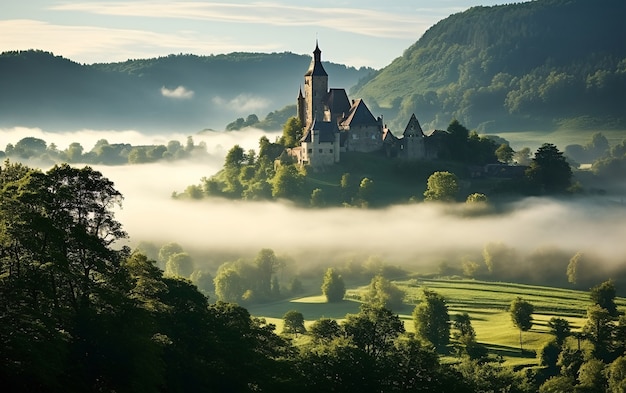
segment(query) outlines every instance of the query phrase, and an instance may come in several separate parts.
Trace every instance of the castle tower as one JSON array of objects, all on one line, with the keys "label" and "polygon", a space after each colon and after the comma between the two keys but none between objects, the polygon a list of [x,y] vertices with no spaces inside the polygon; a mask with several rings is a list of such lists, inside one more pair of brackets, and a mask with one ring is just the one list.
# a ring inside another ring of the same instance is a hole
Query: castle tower
[{"label": "castle tower", "polygon": [[403,134],[403,157],[409,160],[424,159],[426,155],[424,142],[424,133],[415,114],[412,114]]},{"label": "castle tower", "polygon": [[300,88],[299,91],[297,99],[297,115],[301,125],[305,128],[306,122],[306,101],[304,97],[302,92],[302,88]]},{"label": "castle tower", "polygon": [[328,76],[321,62],[321,51],[316,41],[316,47],[313,53],[314,55],[309,68],[305,75],[304,98],[305,106],[304,110],[305,114],[305,121],[302,123],[306,130],[316,118],[320,120],[324,118],[324,100],[328,92]]}]

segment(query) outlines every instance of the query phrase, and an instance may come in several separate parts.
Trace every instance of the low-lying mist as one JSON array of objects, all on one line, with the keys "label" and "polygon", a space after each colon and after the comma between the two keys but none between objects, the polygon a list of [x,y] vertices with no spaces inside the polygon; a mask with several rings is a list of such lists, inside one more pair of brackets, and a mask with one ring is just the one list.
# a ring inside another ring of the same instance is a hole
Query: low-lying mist
[{"label": "low-lying mist", "polygon": [[[611,277],[613,271],[622,271],[626,265],[626,206],[620,201],[611,201],[608,197],[562,199],[528,198],[510,204],[497,213],[467,214],[465,207],[427,203],[404,204],[384,209],[335,208],[311,209],[297,207],[288,202],[253,202],[212,199],[196,201],[173,200],[171,194],[214,174],[221,168],[225,154],[236,143],[247,149],[256,149],[262,134],[273,140],[280,134],[253,130],[225,133],[212,132],[193,136],[196,142],[205,141],[210,156],[205,161],[167,162],[152,164],[94,167],[115,183],[116,187],[124,196],[123,208],[115,214],[130,235],[128,245],[135,248],[141,241],[161,245],[174,241],[198,256],[194,260],[196,268],[214,270],[216,261],[209,258],[212,252],[252,258],[261,248],[270,248],[299,267],[328,266],[351,259],[361,262],[370,256],[376,256],[386,263],[404,267],[412,271],[444,265],[457,267],[451,271],[461,274],[463,264],[476,264],[486,271],[483,251],[488,246],[499,245],[491,251],[499,261],[501,271],[513,272],[511,278],[522,277],[528,281],[551,280],[546,272],[551,271],[557,281],[567,283],[566,270],[568,261],[578,252],[586,254],[586,270]],[[13,143],[25,136],[34,136],[62,146],[79,141],[87,149],[99,139],[136,144],[166,143],[173,138],[184,142],[184,135],[152,136],[147,136],[134,132],[82,132],[59,134],[28,129],[3,133],[2,142]]]}]

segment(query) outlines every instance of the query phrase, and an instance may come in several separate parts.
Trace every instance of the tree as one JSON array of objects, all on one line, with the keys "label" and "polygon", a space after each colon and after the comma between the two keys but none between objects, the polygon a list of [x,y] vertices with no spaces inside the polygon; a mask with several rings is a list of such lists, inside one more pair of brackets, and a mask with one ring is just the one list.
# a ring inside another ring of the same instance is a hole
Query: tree
[{"label": "tree", "polygon": [[242,277],[240,275],[237,271],[231,268],[228,268],[219,270],[214,279],[215,291],[218,300],[226,302],[236,303],[240,301],[245,290]]},{"label": "tree", "polygon": [[168,259],[165,266],[165,274],[171,276],[177,277],[190,278],[190,277],[194,270],[193,260],[189,254],[184,252],[171,255]]},{"label": "tree", "polygon": [[469,195],[468,196],[466,200],[466,204],[484,204],[488,202],[488,199],[486,195],[481,193],[473,193]]},{"label": "tree", "polygon": [[341,327],[339,325],[336,320],[328,318],[322,318],[312,323],[309,329],[309,333],[315,341],[328,343],[334,339],[340,337],[342,333]]},{"label": "tree", "polygon": [[293,147],[298,145],[300,140],[303,135],[303,126],[300,121],[298,117],[290,117],[287,121],[283,126],[282,143],[285,147]]},{"label": "tree", "polygon": [[569,322],[565,319],[556,317],[552,317],[548,322],[548,327],[550,331],[550,334],[554,335],[557,344],[560,348],[562,346],[566,338],[571,335],[571,330]]},{"label": "tree", "polygon": [[258,272],[257,279],[258,284],[257,288],[260,293],[268,297],[271,293],[272,275],[279,269],[280,263],[273,250],[271,249],[261,249],[255,259],[255,263]]},{"label": "tree", "polygon": [[283,332],[286,333],[294,334],[296,337],[298,333],[304,334],[306,330],[304,323],[304,319],[303,314],[295,310],[290,310],[283,315]]},{"label": "tree", "polygon": [[544,143],[536,152],[529,168],[526,170],[525,175],[529,182],[535,187],[538,192],[550,194],[565,192],[571,185],[572,171],[562,152],[560,152],[554,144]]},{"label": "tree", "polygon": [[424,194],[424,201],[436,201],[451,202],[455,201],[460,188],[458,182],[458,178],[452,173],[445,171],[434,172],[427,180],[427,188]]},{"label": "tree", "polygon": [[282,164],[278,169],[272,181],[272,196],[275,198],[285,198],[290,199],[301,195],[304,186],[305,178],[303,174],[299,172],[295,165],[287,164],[289,165]]},{"label": "tree", "polygon": [[418,336],[430,342],[436,349],[441,349],[449,343],[450,329],[450,320],[445,298],[441,295],[431,290],[423,289],[420,303],[414,308],[413,317],[416,332]]},{"label": "tree", "polygon": [[345,285],[342,277],[332,268],[328,268],[324,276],[322,287],[321,287],[323,295],[324,295],[329,303],[342,301],[345,294]]},{"label": "tree", "polygon": [[587,321],[583,329],[586,336],[594,344],[594,356],[603,360],[607,361],[612,350],[612,337],[614,328],[611,315],[608,311],[597,304],[593,304],[587,308]]},{"label": "tree", "polygon": [[365,297],[366,301],[371,304],[379,307],[383,307],[391,309],[401,307],[405,296],[405,292],[383,276],[379,274],[372,278]]},{"label": "tree", "polygon": [[454,334],[455,338],[465,343],[467,342],[474,341],[476,334],[471,322],[470,316],[467,312],[463,312],[463,313],[455,315],[453,321],[453,328],[458,332]]},{"label": "tree", "polygon": [[524,300],[520,297],[518,297],[510,304],[509,310],[512,320],[513,324],[519,329],[520,335],[520,351],[524,352],[523,351],[522,340],[522,331],[528,331],[532,327],[533,323],[533,319],[532,315],[534,311],[534,306],[530,303]]},{"label": "tree", "polygon": [[588,391],[606,392],[607,382],[605,375],[605,365],[600,359],[589,359],[581,365],[578,375],[578,379],[581,386],[590,390]]},{"label": "tree", "polygon": [[626,356],[620,356],[611,363],[608,368],[607,373],[608,385],[609,389],[607,391],[611,393],[622,393],[626,392]]},{"label": "tree", "polygon": [[175,254],[185,252],[180,244],[173,242],[171,242],[164,245],[159,249],[158,254],[158,260],[162,268],[165,268],[165,265],[171,256]]},{"label": "tree", "polygon": [[497,148],[495,152],[496,156],[500,162],[506,163],[510,163],[513,159],[514,153],[514,151],[508,144],[504,143]]},{"label": "tree", "polygon": [[228,152],[225,158],[224,166],[228,168],[239,168],[242,166],[246,159],[244,151],[242,147],[238,145],[234,145]]},{"label": "tree", "polygon": [[316,207],[318,208],[323,207],[326,205],[324,193],[323,189],[317,188],[315,188],[312,192],[311,196],[310,203],[312,207]]},{"label": "tree", "polygon": [[393,347],[393,342],[400,334],[404,332],[404,325],[398,315],[394,314],[389,310],[385,308],[363,303],[358,314],[347,314],[343,327],[345,333],[359,349],[363,350],[366,354],[374,358],[379,358]]},{"label": "tree", "polygon": [[591,301],[607,311],[611,317],[616,317],[618,314],[617,307],[615,303],[616,291],[614,284],[612,280],[608,280],[592,288],[591,287],[590,295]]}]

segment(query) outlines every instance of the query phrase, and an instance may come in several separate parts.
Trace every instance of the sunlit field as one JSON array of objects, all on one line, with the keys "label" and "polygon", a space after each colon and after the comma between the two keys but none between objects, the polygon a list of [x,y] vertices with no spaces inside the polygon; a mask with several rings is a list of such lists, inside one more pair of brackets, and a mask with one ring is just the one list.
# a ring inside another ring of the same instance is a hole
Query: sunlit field
[{"label": "sunlit field", "polygon": [[[408,332],[413,332],[414,328],[411,314],[423,287],[445,296],[451,320],[456,313],[468,312],[477,335],[477,341],[485,345],[493,357],[502,357],[506,364],[513,366],[532,366],[537,364],[535,352],[551,338],[547,324],[552,317],[559,317],[568,320],[573,332],[580,331],[586,322],[586,309],[590,302],[588,292],[556,288],[506,283],[487,282],[475,280],[414,279],[394,282],[406,292],[405,305],[400,309],[394,310],[403,321]],[[277,332],[281,332],[283,327],[282,317],[287,311],[294,310],[303,313],[306,327],[319,318],[332,318],[340,321],[349,313],[357,313],[361,304],[357,300],[347,300],[337,303],[326,303],[324,295],[316,295],[257,305],[247,307],[253,316],[265,318],[268,323],[275,324]],[[520,352],[519,331],[512,323],[508,309],[510,302],[518,296],[533,304],[535,311],[533,315],[534,322],[530,330],[522,333],[524,353]],[[347,290],[347,297],[354,297],[366,288],[364,286]],[[626,299],[617,297],[616,302],[619,308],[626,307]],[[454,356],[446,356],[445,361],[454,361]],[[295,342],[307,342],[306,338],[300,337]]]}]

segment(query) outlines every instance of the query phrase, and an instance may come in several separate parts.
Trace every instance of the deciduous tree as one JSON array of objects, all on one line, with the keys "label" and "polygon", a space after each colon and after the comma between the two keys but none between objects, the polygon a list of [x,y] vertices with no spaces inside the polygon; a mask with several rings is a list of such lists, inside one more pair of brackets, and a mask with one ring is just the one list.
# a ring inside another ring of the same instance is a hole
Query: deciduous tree
[{"label": "deciduous tree", "polygon": [[413,312],[413,319],[417,335],[422,338],[430,342],[435,348],[440,349],[444,347],[449,343],[450,333],[450,321],[447,304],[444,297],[432,290],[424,289],[419,303],[415,308]]},{"label": "deciduous tree", "polygon": [[455,201],[460,189],[458,178],[452,173],[445,171],[438,171],[440,172],[435,172],[428,178],[426,191],[424,193],[424,201],[434,201],[451,202]]},{"label": "deciduous tree", "polygon": [[342,277],[332,268],[328,268],[324,276],[323,281],[322,287],[321,287],[323,295],[325,296],[328,302],[338,302],[342,300],[345,294],[345,284]]},{"label": "deciduous tree", "polygon": [[520,351],[524,352],[523,351],[522,338],[522,331],[527,331],[532,327],[533,323],[533,319],[532,315],[534,311],[534,306],[520,297],[518,297],[514,300],[513,300],[509,308],[509,312],[514,326],[518,328],[520,333]]}]

